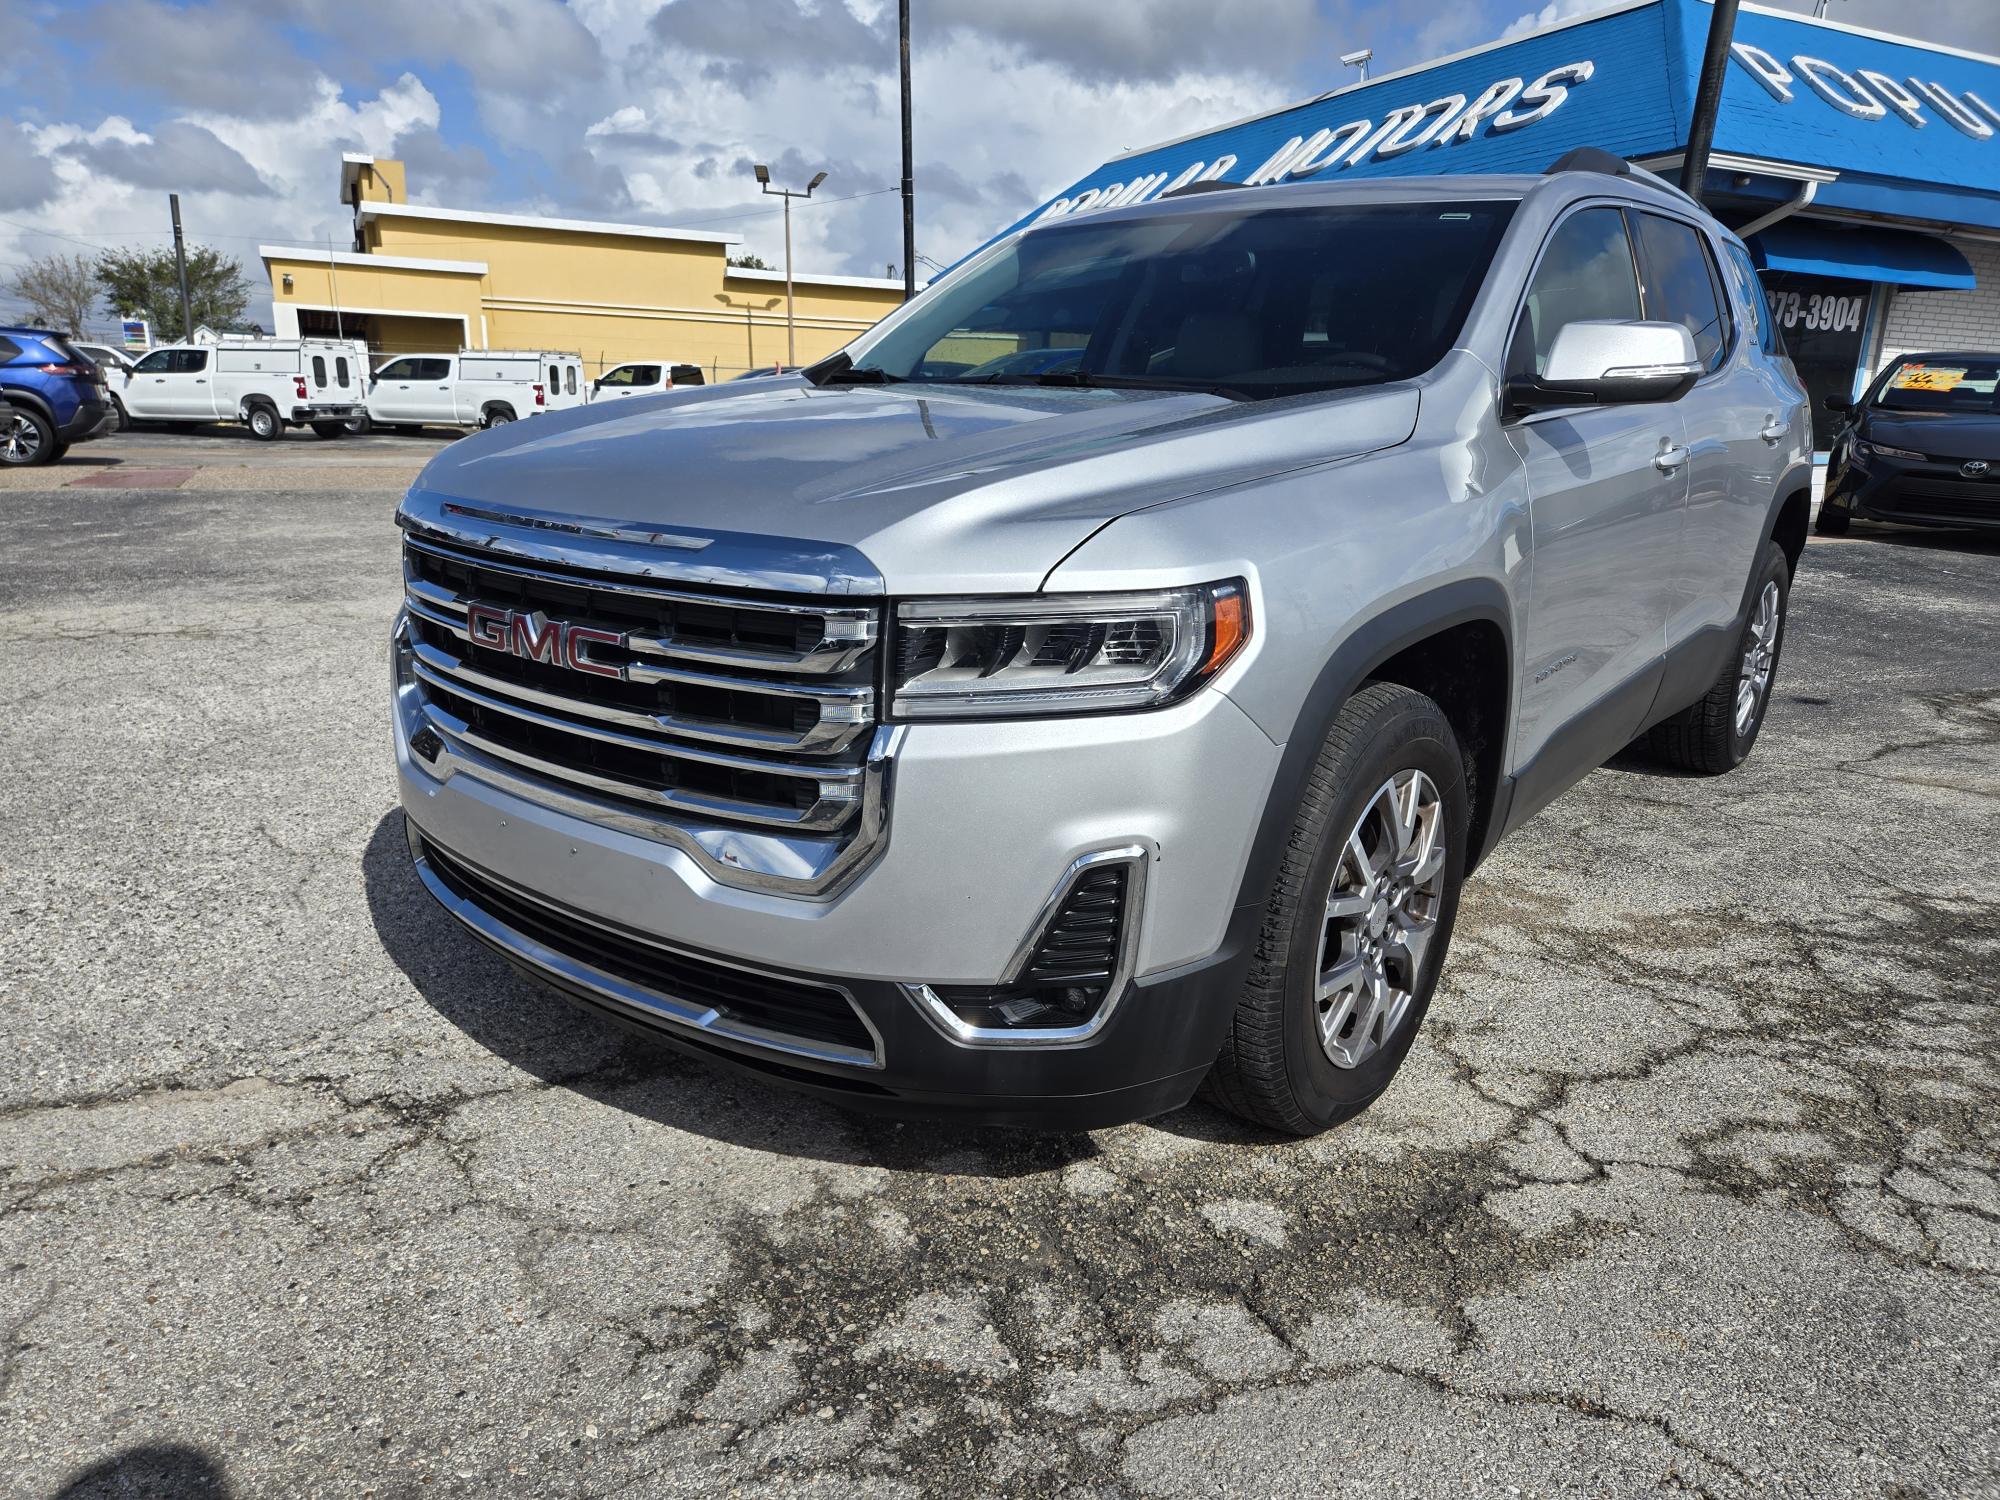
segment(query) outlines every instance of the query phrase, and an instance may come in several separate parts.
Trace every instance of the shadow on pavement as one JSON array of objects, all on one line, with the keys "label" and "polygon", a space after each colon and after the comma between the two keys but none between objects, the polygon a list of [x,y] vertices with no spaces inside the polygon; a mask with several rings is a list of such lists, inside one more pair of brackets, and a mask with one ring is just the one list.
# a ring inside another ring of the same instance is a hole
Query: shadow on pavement
[{"label": "shadow on pavement", "polygon": [[706,1063],[613,1024],[566,1001],[559,993],[521,976],[434,902],[413,871],[400,808],[379,820],[362,855],[363,877],[371,919],[384,949],[430,1007],[481,1047],[545,1082],[672,1128],[755,1149],[829,1162],[978,1176],[1012,1177],[1058,1169],[1098,1153],[1087,1133],[1058,1134],[896,1119],[846,1110]]},{"label": "shadow on pavement", "polygon": [[229,1500],[234,1493],[219,1460],[202,1450],[185,1444],[139,1445],[78,1472],[50,1495],[50,1500]]}]

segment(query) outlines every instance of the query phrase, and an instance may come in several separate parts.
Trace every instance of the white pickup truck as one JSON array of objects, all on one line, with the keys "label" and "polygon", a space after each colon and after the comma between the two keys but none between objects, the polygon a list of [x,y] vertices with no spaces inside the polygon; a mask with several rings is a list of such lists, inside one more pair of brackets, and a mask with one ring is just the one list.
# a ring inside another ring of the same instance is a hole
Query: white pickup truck
[{"label": "white pickup truck", "polygon": [[597,401],[656,394],[671,390],[678,386],[699,386],[706,383],[703,368],[697,364],[660,359],[656,360],[624,363],[608,370],[591,384],[589,400]]},{"label": "white pickup truck", "polygon": [[365,344],[357,340],[308,339],[304,340],[245,339],[157,347],[138,359],[111,391],[122,422],[242,422],[258,440],[276,440],[288,425],[306,425],[323,438],[337,437],[360,412],[367,361]]},{"label": "white pickup truck", "polygon": [[373,424],[405,431],[428,425],[490,427],[542,412],[581,406],[587,399],[580,355],[559,352],[462,349],[454,354],[422,354],[394,357],[376,369],[366,392],[366,413]]}]

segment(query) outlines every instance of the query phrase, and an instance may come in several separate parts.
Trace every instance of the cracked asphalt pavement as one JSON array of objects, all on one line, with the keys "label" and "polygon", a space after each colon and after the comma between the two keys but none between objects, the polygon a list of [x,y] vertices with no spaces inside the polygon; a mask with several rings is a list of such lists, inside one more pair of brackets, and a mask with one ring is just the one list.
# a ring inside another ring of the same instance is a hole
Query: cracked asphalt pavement
[{"label": "cracked asphalt pavement", "polygon": [[1447,976],[1408,1066],[1375,1111],[1317,1141],[1270,1140],[1205,1107],[1088,1136],[1010,1134],[859,1119],[653,1050],[517,978],[430,904],[409,872],[390,771],[384,638],[398,595],[391,493],[303,487],[58,491],[9,487],[1,562],[0,1027],[0,1492],[9,1497],[536,1496],[1848,1496],[1936,1500],[2000,1493],[2000,648],[2000,542],[1874,532],[1809,547],[1767,732],[1744,770],[1716,782],[1607,767],[1510,840],[1469,885]]}]

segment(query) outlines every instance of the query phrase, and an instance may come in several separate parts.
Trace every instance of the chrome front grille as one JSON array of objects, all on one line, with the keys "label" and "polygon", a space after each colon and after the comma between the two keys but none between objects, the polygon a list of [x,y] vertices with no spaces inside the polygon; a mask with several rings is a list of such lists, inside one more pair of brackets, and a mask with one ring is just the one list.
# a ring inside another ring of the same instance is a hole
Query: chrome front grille
[{"label": "chrome front grille", "polygon": [[407,633],[402,664],[419,714],[465,765],[503,764],[512,790],[526,783],[589,799],[659,823],[661,837],[691,826],[711,833],[694,851],[715,855],[715,832],[736,829],[799,836],[822,855],[789,863],[824,873],[827,849],[863,836],[871,802],[880,803],[874,739],[880,604],[673,587],[541,566],[411,535],[403,545]]}]

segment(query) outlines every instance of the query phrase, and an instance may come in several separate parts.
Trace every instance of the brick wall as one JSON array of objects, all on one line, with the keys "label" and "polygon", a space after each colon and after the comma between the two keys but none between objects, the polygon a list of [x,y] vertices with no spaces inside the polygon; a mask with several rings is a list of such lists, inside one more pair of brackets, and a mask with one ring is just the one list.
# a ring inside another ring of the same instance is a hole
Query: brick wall
[{"label": "brick wall", "polygon": [[1952,242],[1969,261],[1979,284],[1974,290],[1944,291],[1904,289],[1895,292],[1888,308],[1876,370],[1901,353],[1945,350],[2000,351],[2000,242],[1956,238]]}]

